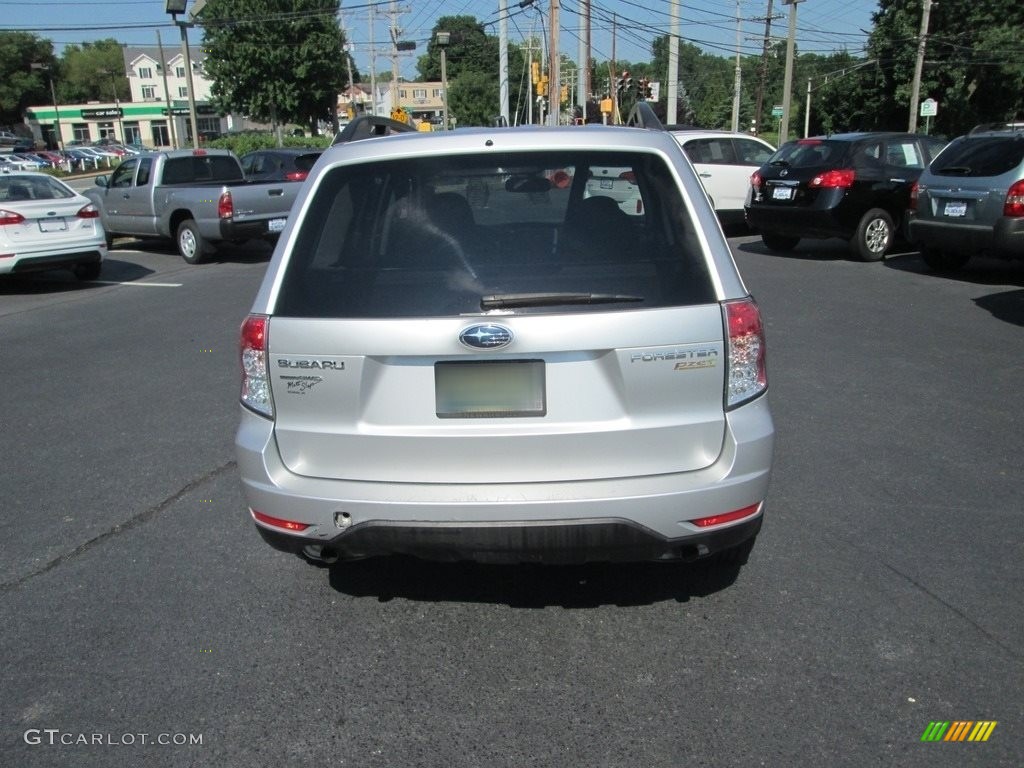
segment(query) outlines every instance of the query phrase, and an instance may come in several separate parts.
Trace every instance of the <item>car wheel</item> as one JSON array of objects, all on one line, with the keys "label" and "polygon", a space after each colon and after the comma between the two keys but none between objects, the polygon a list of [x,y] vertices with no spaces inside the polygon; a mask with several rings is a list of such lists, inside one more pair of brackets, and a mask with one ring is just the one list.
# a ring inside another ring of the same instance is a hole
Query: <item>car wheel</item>
[{"label": "car wheel", "polygon": [[107,249],[109,250],[113,248],[114,234],[110,232],[105,232],[105,240]]},{"label": "car wheel", "polygon": [[793,250],[799,242],[801,238],[772,233],[762,232],[761,237],[764,244],[770,251],[777,252],[788,252]]},{"label": "car wheel", "polygon": [[891,216],[882,209],[871,209],[862,217],[850,244],[853,255],[864,261],[876,261],[881,260],[892,245],[894,234],[894,225]]},{"label": "car wheel", "polygon": [[953,252],[931,248],[921,247],[921,255],[923,260],[930,270],[938,272],[948,272],[955,271],[966,265],[970,258],[970,254]]},{"label": "car wheel", "polygon": [[81,281],[89,281],[96,280],[100,275],[102,267],[102,262],[96,262],[92,263],[74,265],[73,272],[76,278]]},{"label": "car wheel", "polygon": [[198,226],[194,220],[188,218],[179,225],[177,232],[177,244],[180,255],[188,264],[197,264],[202,262],[210,250],[210,246],[200,233]]}]

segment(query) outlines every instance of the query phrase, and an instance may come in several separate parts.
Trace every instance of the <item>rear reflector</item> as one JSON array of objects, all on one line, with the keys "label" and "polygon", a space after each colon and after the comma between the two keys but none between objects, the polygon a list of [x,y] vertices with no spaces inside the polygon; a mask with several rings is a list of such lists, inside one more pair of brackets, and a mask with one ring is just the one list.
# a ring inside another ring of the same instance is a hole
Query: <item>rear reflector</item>
[{"label": "rear reflector", "polygon": [[734,511],[692,520],[688,522],[703,528],[720,525],[752,516],[759,512],[762,503],[757,503]]},{"label": "rear reflector", "polygon": [[255,520],[270,526],[290,531],[299,532],[311,527],[311,524],[303,523],[276,518],[254,510],[250,510]]}]

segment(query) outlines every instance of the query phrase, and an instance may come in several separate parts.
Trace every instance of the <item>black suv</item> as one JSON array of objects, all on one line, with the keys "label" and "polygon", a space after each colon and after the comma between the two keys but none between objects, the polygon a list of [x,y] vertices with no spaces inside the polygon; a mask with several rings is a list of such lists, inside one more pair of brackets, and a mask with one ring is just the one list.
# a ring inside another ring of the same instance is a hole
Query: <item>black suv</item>
[{"label": "black suv", "polygon": [[786,143],[751,178],[751,187],[745,210],[748,224],[760,231],[764,244],[771,251],[791,251],[802,238],[841,238],[849,241],[853,255],[865,261],[880,260],[890,248],[909,203],[911,187],[930,161],[945,145],[944,141],[917,134],[872,132],[840,134],[796,140]]}]

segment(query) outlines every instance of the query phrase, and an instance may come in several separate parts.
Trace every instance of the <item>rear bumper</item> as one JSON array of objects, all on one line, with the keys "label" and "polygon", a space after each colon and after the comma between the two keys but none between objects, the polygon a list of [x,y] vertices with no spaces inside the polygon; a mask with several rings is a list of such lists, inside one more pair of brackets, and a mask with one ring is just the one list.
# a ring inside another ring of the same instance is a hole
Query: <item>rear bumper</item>
[{"label": "rear bumper", "polygon": [[287,214],[279,217],[265,218],[257,220],[251,220],[219,219],[219,239],[225,241],[235,241],[239,242],[252,239],[267,238],[277,238],[281,232],[270,232],[269,227],[269,221],[277,219],[287,219]]},{"label": "rear bumper", "polygon": [[268,516],[308,524],[301,533],[294,534],[256,524],[272,546],[298,553],[308,545],[332,548],[342,558],[401,552],[436,559],[537,560],[548,562],[591,560],[642,560],[710,554],[757,534],[761,513],[707,531],[688,521],[760,504],[767,494],[775,433],[766,396],[728,413],[726,434],[719,457],[709,467],[693,472],[579,481],[523,483],[465,484],[370,482],[302,477],[289,471],[279,459],[271,422],[243,409],[236,441],[238,462],[248,506]]},{"label": "rear bumper", "polygon": [[13,257],[5,258],[0,258],[0,274],[18,274],[73,267],[79,265],[101,263],[106,251],[105,243],[96,245],[95,250],[70,249],[66,251],[56,251],[49,250],[43,253],[16,253]]},{"label": "rear bumper", "polygon": [[[370,521],[357,526],[329,541],[315,544],[311,554],[320,559],[355,559],[382,555],[403,554],[431,560],[456,561],[470,557],[477,562],[500,563],[538,562],[566,564],[592,561],[627,562],[658,560],[696,560],[736,546],[757,535],[763,522],[763,504],[760,512],[738,524],[699,534],[667,538],[629,520],[560,520],[525,523],[519,521],[463,524],[441,523],[399,523],[392,521]],[[256,524],[263,540],[276,549],[298,555],[307,554],[308,540]]]},{"label": "rear bumper", "polygon": [[931,247],[959,252],[984,252],[1008,258],[1024,258],[1024,218],[1013,218],[1001,217],[994,224],[968,224],[964,222],[950,222],[922,219],[915,217],[910,218],[908,222],[908,235],[910,240],[925,247]]}]

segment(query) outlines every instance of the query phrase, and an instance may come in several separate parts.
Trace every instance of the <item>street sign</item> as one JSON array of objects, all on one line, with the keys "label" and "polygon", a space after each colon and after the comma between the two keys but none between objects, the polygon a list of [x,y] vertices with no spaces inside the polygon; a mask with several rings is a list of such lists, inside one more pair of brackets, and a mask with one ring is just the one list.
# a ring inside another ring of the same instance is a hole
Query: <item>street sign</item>
[{"label": "street sign", "polygon": [[921,117],[932,117],[937,115],[938,107],[938,102],[930,98],[921,102],[919,108],[919,113]]},{"label": "street sign", "polygon": [[782,105],[774,105],[771,112],[772,116],[776,118],[782,118],[784,110]]}]

